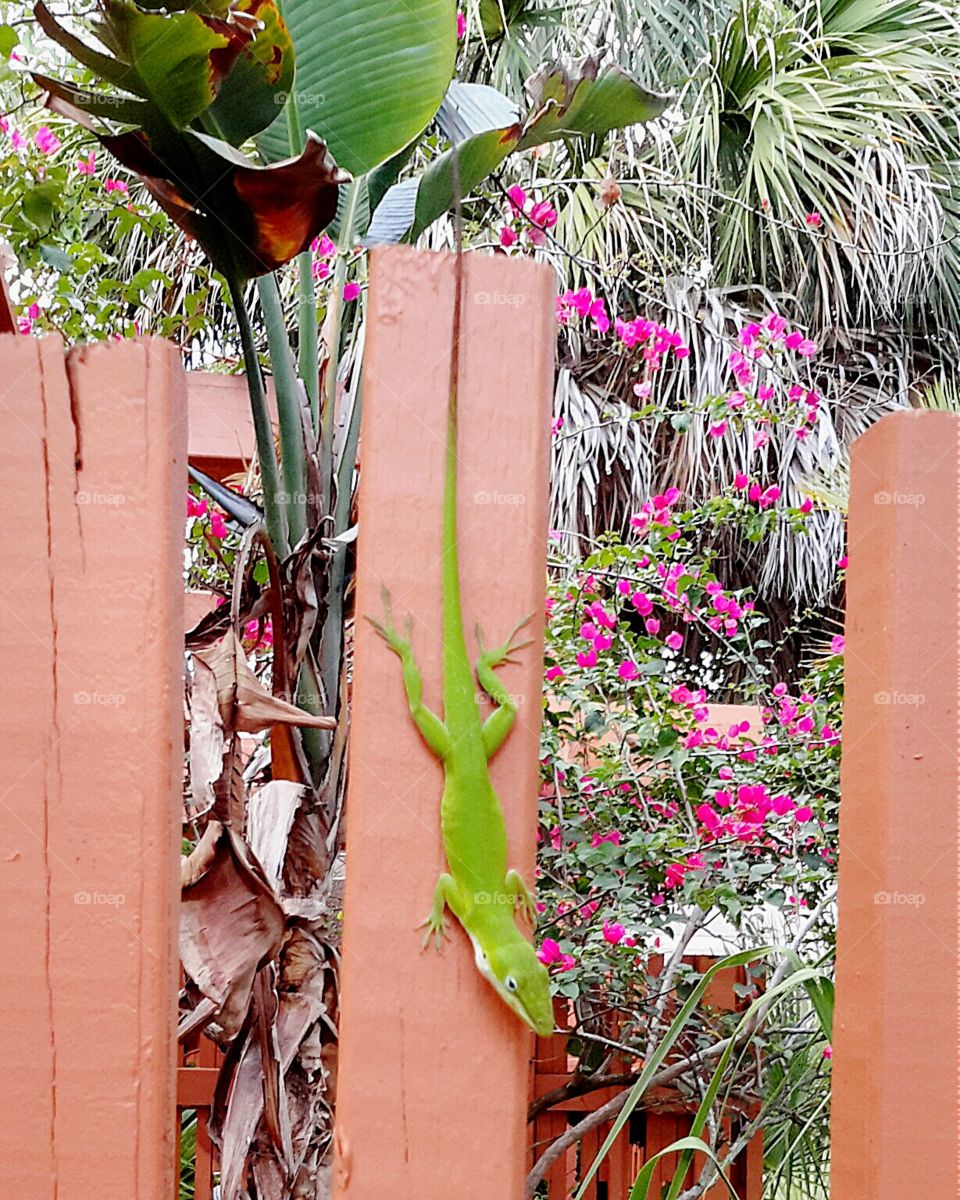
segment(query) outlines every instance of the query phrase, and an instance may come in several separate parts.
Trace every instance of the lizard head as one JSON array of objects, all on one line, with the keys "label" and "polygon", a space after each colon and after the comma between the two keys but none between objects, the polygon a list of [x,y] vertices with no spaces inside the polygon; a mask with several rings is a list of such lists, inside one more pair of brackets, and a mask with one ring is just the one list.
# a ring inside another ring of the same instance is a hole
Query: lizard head
[{"label": "lizard head", "polygon": [[509,1007],[528,1025],[541,1036],[549,1036],[554,1030],[554,1018],[548,971],[538,959],[534,947],[517,933],[515,941],[512,937],[504,944],[490,947],[489,954],[475,944],[477,966]]}]

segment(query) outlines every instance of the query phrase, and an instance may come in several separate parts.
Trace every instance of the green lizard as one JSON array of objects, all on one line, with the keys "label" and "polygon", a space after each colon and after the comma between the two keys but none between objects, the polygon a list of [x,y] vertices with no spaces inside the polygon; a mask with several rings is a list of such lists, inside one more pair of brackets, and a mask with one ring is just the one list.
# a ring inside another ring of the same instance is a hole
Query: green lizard
[{"label": "green lizard", "polygon": [[424,946],[435,936],[438,949],[446,935],[444,909],[449,908],[471,939],[476,966],[510,1008],[537,1033],[549,1036],[554,1026],[548,974],[530,942],[523,937],[514,921],[518,906],[534,925],[534,899],[518,872],[507,869],[507,835],[501,804],[489,778],[488,762],[505,741],[515,721],[517,708],[493,669],[511,660],[510,655],[529,643],[514,643],[515,636],[530,618],[521,622],[502,646],[485,650],[478,627],[479,658],[475,670],[476,681],[497,707],[482,721],[463,629],[457,542],[457,477],[459,338],[462,279],[461,255],[457,256],[448,414],[442,540],[443,626],[443,720],[422,702],[422,678],[412,653],[410,621],[402,638],[393,625],[389,596],[384,588],[385,623],[370,622],[401,661],[403,681],[411,716],[425,743],[443,764],[444,786],[441,804],[441,826],[448,871],[439,876],[430,915],[421,925],[427,927]]}]

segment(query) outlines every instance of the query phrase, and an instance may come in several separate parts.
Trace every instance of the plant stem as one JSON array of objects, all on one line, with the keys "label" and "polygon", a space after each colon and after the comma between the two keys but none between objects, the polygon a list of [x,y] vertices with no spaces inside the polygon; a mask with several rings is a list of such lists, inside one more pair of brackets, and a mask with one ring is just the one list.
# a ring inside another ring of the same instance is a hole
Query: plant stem
[{"label": "plant stem", "polygon": [[280,479],[263,377],[258,359],[249,315],[243,295],[242,283],[231,276],[227,281],[239,328],[248,390],[250,398],[264,500],[266,528],[281,559],[289,552],[289,544],[286,514],[280,500]]},{"label": "plant stem", "polygon": [[285,493],[281,498],[287,516],[291,545],[296,547],[306,532],[306,469],[299,382],[288,338],[276,276],[271,273],[258,279],[258,291],[265,322],[271,362],[276,390],[282,454],[282,473]]},{"label": "plant stem", "polygon": [[328,349],[324,386],[324,402],[320,417],[320,474],[323,497],[322,512],[328,512],[332,493],[333,441],[342,310],[342,295],[346,271],[345,255],[351,246],[359,189],[359,181],[355,180],[347,185],[348,191],[340,233],[339,244],[340,255],[337,260],[331,292],[329,318],[330,343]]},{"label": "plant stem", "polygon": [[303,380],[309,402],[315,431],[318,426],[320,409],[319,342],[315,288],[312,270],[312,258],[309,252],[305,252],[298,257],[299,281],[298,317],[298,340],[300,376]]},{"label": "plant stem", "polygon": [[[319,421],[319,364],[316,295],[312,270],[312,259],[309,251],[298,255],[299,285],[298,312],[298,345],[300,377],[303,381],[309,401],[315,430]],[[304,140],[295,91],[286,97],[285,110],[290,155],[300,154]]]}]

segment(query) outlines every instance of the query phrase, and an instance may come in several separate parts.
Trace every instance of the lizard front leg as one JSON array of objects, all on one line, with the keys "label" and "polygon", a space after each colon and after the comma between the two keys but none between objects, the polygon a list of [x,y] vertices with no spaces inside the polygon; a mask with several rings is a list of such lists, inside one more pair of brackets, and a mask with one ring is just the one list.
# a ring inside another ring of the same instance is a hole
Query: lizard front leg
[{"label": "lizard front leg", "polygon": [[428,928],[421,943],[424,950],[429,943],[431,937],[435,937],[436,948],[440,950],[444,937],[448,936],[445,923],[444,910],[448,906],[456,915],[457,886],[453,876],[443,872],[439,877],[435,890],[432,908],[430,914],[417,928]]},{"label": "lizard front leg", "polygon": [[515,897],[520,908],[529,921],[532,928],[536,927],[536,907],[535,900],[522,877],[516,870],[509,869],[505,877],[505,885],[507,893]]},{"label": "lizard front leg", "polygon": [[494,668],[513,661],[511,654],[531,644],[530,640],[514,643],[515,636],[532,618],[528,615],[514,629],[502,645],[492,650],[484,649],[482,635],[478,625],[476,635],[481,653],[476,665],[476,677],[481,687],[497,706],[484,723],[482,729],[483,744],[488,760],[493,756],[506,739],[515,722],[517,711],[517,704],[495,673]]},{"label": "lizard front leg", "polygon": [[423,691],[422,677],[413,655],[411,643],[411,623],[408,617],[406,625],[406,637],[401,637],[393,623],[389,592],[384,587],[381,594],[384,606],[384,622],[380,623],[370,617],[366,618],[391,650],[401,661],[403,682],[411,716],[425,743],[437,757],[443,759],[451,748],[451,738],[442,720],[423,703],[422,695]]}]

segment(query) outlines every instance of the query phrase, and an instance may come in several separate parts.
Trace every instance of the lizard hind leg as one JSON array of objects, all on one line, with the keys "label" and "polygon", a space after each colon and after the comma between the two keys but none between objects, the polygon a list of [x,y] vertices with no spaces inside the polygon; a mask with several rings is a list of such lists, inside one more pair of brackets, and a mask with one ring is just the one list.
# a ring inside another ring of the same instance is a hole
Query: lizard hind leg
[{"label": "lizard hind leg", "polygon": [[438,878],[430,914],[417,928],[426,928],[421,948],[426,949],[429,944],[431,937],[435,938],[435,944],[438,951],[442,948],[443,939],[449,936],[446,926],[444,910],[448,906],[454,913],[457,894],[457,886],[453,877],[447,873],[442,873]]},{"label": "lizard hind leg", "polygon": [[520,874],[515,869],[511,869],[506,872],[505,883],[507,893],[515,897],[521,910],[529,922],[532,928],[536,928],[536,905],[534,897]]},{"label": "lizard hind leg", "polygon": [[493,669],[507,663],[514,663],[513,654],[531,644],[531,639],[520,642],[515,642],[516,634],[533,618],[531,614],[518,623],[501,646],[487,650],[484,645],[482,633],[478,625],[476,632],[476,638],[481,652],[475,670],[477,680],[480,686],[498,707],[485,721],[482,732],[485,751],[488,759],[492,757],[504,742],[514,724],[517,712],[517,701],[508,691]]},{"label": "lizard hind leg", "polygon": [[442,759],[449,751],[451,744],[450,736],[443,722],[423,701],[423,682],[411,646],[412,623],[408,617],[405,626],[405,636],[401,636],[394,625],[389,592],[383,587],[384,622],[379,622],[368,616],[367,620],[393,653],[400,659],[404,688],[411,716],[425,743],[435,756]]}]

